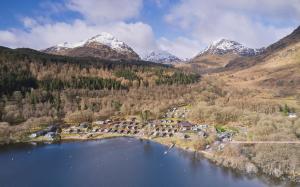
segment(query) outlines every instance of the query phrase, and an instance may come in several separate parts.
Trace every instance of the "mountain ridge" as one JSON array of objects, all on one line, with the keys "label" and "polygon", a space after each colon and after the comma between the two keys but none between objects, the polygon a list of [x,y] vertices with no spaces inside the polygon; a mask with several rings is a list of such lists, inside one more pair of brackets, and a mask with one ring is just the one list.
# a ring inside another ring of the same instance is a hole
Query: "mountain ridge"
[{"label": "mountain ridge", "polygon": [[70,56],[79,57],[94,57],[103,59],[120,60],[124,59],[127,60],[140,60],[139,55],[129,46],[112,35],[108,33],[103,32],[86,40],[74,43],[65,42],[61,44],[56,45],[43,50],[41,51],[43,52],[58,55]]},{"label": "mountain ridge", "polygon": [[142,59],[144,60],[153,62],[157,63],[168,64],[175,64],[180,62],[184,60],[182,60],[176,56],[166,51],[161,50],[157,50],[155,51],[151,51],[149,54],[145,55]]},{"label": "mountain ridge", "polygon": [[243,45],[238,42],[231,40],[223,38],[213,42],[196,56],[201,56],[209,54],[212,55],[222,55],[230,53],[242,56],[254,56],[259,54],[263,52],[264,50],[264,48],[256,49],[250,48]]}]

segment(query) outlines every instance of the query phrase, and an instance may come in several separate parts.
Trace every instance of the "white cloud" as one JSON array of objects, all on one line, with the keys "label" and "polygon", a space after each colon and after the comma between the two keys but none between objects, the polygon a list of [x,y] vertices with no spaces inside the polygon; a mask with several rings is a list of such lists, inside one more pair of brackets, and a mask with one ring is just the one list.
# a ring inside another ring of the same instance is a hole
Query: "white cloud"
[{"label": "white cloud", "polygon": [[[35,19],[28,17],[21,18],[24,28],[22,29],[13,29],[0,31],[0,45],[2,45],[14,48],[19,47],[28,47],[36,49],[41,49],[67,41],[70,42],[76,42],[87,39],[102,32],[108,32],[114,35],[119,39],[123,41],[133,48],[138,53],[142,55],[149,49],[155,48],[155,38],[151,26],[142,22],[134,22],[126,23],[125,21],[138,15],[142,5],[142,0],[71,0],[66,0],[66,5],[46,3],[46,5],[51,5],[50,7],[53,13],[57,13],[60,11],[66,11],[66,9],[70,9],[79,13],[83,16],[83,19],[77,19],[70,22],[56,22],[46,17],[39,16]],[[45,2],[41,6],[45,6]]]},{"label": "white cloud", "polygon": [[[300,18],[300,4],[298,0],[232,0],[228,1],[220,0],[212,0],[208,1],[204,0],[182,0],[180,3],[174,6],[165,17],[166,22],[183,30],[202,43],[206,43],[207,44],[214,40],[224,37],[238,41],[252,47],[258,47],[265,46],[279,39],[292,31],[292,26],[299,24],[298,22]],[[282,24],[283,22],[295,25],[290,25]]]},{"label": "white cloud", "polygon": [[[189,58],[195,55],[209,43],[219,38],[224,37],[238,41],[250,47],[258,47],[265,46],[276,41],[291,32],[294,26],[299,23],[300,17],[300,5],[299,0],[232,0],[228,1],[220,0],[181,0],[176,4],[171,4],[172,0],[152,0],[159,8],[164,9],[167,13],[164,18],[167,23],[165,27],[172,26],[168,30],[175,31],[181,33],[186,37],[179,36],[175,34],[174,39],[169,39],[169,33],[163,33],[167,37],[155,38],[152,28],[149,24],[139,21],[140,12],[143,10],[143,0],[64,0],[65,4],[56,2],[46,1],[41,4],[42,11],[49,10],[42,14],[33,18],[29,17],[20,18],[24,28],[0,30],[0,45],[11,47],[28,47],[38,49],[44,48],[67,41],[70,42],[75,42],[86,39],[101,32],[107,32],[111,33],[121,40],[125,42],[143,57],[146,53],[152,50],[160,49],[168,51],[182,58]],[[80,13],[81,17],[74,20],[69,20],[65,22],[50,19],[53,16],[57,16],[68,11]]]},{"label": "white cloud", "polygon": [[59,22],[53,23],[42,24],[30,19],[25,19],[24,22],[29,29],[27,30],[18,30],[0,31],[0,45],[2,45],[14,48],[17,47],[29,47],[37,49],[42,49],[56,44],[66,42],[64,41],[72,42],[76,42],[87,39],[100,33],[101,32],[108,32],[114,35],[118,38],[126,43],[134,49],[137,53],[142,54],[149,48],[155,48],[155,40],[153,32],[151,27],[144,23],[140,22],[132,23],[128,24],[123,22],[115,22],[110,24],[100,25],[90,25],[86,23],[82,20],[75,20],[74,22],[70,23]]},{"label": "white cloud", "polygon": [[189,39],[184,37],[179,37],[174,40],[172,40],[172,41],[165,38],[160,38],[157,42],[158,48],[162,50],[167,51],[183,59],[192,57],[199,53],[199,52],[202,47],[202,45],[196,40]]},{"label": "white cloud", "polygon": [[6,45],[4,44],[16,43],[17,41],[17,39],[16,34],[15,36],[12,32],[14,31],[4,31],[6,30],[2,31],[0,29],[0,42],[1,46],[3,43],[3,46],[8,46],[10,45]]},{"label": "white cloud", "polygon": [[111,24],[104,29],[116,36],[121,40],[123,41],[133,48],[136,52],[142,56],[146,54],[148,51],[156,48],[155,37],[152,29],[150,25],[140,22],[133,23],[127,24],[123,22],[120,22],[112,26]]},{"label": "white cloud", "polygon": [[88,21],[90,21],[94,23],[99,23],[115,21],[120,21],[129,19],[138,16],[143,4],[142,0],[68,0],[67,3],[67,7],[72,10],[81,13],[84,18]]}]

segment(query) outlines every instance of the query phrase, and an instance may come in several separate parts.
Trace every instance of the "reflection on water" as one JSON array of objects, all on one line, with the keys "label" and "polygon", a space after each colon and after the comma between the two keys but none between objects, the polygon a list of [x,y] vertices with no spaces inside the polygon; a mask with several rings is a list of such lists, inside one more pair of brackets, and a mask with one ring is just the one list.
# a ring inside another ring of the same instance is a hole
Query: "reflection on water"
[{"label": "reflection on water", "polygon": [[183,186],[223,186],[238,187],[283,186],[283,184],[277,183],[272,180],[266,178],[254,176],[250,177],[226,168],[218,167],[208,161],[197,154],[188,152],[173,148],[166,154],[163,153],[169,148],[149,141],[143,141],[127,138],[117,138],[114,139],[94,141],[32,146],[33,145],[18,145],[3,147],[0,150],[0,186],[79,186],[138,187]]}]

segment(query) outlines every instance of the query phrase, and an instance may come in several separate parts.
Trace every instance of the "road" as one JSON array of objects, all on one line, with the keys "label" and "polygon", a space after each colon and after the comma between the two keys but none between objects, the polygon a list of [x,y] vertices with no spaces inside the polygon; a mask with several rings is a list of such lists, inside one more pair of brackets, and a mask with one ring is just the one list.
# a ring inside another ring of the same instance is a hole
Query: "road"
[{"label": "road", "polygon": [[300,141],[232,141],[230,142],[227,143],[236,144],[300,144]]}]

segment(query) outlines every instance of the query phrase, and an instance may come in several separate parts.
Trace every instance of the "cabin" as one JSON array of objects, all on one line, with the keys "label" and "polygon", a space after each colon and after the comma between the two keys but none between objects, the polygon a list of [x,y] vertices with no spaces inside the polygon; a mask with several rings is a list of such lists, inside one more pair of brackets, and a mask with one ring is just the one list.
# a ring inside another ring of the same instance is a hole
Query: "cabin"
[{"label": "cabin", "polygon": [[291,118],[296,118],[297,117],[296,113],[288,113],[288,117]]},{"label": "cabin", "polygon": [[233,135],[233,133],[231,132],[221,132],[223,133],[218,133],[217,136],[220,141],[223,141],[223,139],[231,139]]},{"label": "cabin", "polygon": [[58,126],[56,125],[52,125],[48,127],[44,130],[47,132],[56,132],[58,130]]},{"label": "cabin", "polygon": [[95,121],[94,124],[97,125],[104,125],[105,123],[105,122],[101,120],[99,121]]},{"label": "cabin", "polygon": [[196,126],[194,126],[190,129],[194,131],[199,131],[200,129]]},{"label": "cabin", "polygon": [[189,139],[191,137],[189,135],[185,134],[184,137],[184,139]]},{"label": "cabin", "polygon": [[201,132],[198,132],[198,136],[202,137],[204,137],[202,138],[207,137],[207,133],[203,131],[199,131]]},{"label": "cabin", "polygon": [[45,134],[45,137],[49,139],[53,140],[54,137],[55,139],[56,133],[54,132],[47,132],[49,133]]},{"label": "cabin", "polygon": [[189,130],[191,130],[194,126],[194,125],[186,121],[178,123],[179,128],[184,131]]},{"label": "cabin", "polygon": [[89,126],[88,122],[84,122],[80,124],[79,127],[80,128],[88,128]]}]

